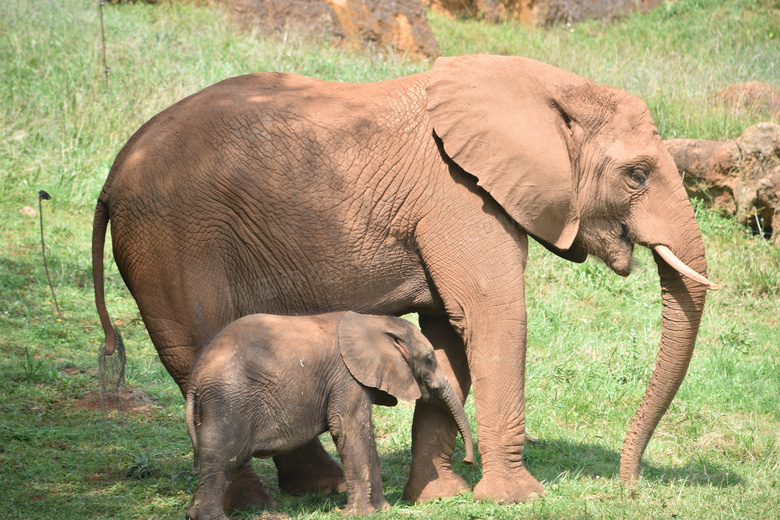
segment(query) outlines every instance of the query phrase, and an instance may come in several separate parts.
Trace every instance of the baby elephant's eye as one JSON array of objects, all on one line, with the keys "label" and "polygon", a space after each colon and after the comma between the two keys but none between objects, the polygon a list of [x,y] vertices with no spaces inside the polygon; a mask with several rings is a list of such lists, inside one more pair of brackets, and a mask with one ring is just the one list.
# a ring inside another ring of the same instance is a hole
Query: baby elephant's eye
[{"label": "baby elephant's eye", "polygon": [[426,359],[426,363],[428,366],[432,366],[435,362],[436,361],[434,355],[430,354],[432,355],[428,355]]}]

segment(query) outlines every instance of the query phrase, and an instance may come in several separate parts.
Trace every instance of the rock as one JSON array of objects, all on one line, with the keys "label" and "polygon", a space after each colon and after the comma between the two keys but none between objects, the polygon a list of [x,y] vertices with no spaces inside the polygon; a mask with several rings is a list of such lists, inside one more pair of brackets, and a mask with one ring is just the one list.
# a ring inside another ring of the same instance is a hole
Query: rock
[{"label": "rock", "polygon": [[672,139],[665,142],[666,147],[674,159],[680,173],[689,196],[705,200],[711,206],[731,215],[735,214],[737,209],[734,194],[736,183],[736,177],[737,165],[735,161],[739,156],[739,151],[735,141],[715,141],[684,139]]},{"label": "rock", "polygon": [[587,19],[610,19],[627,15],[636,12],[647,12],[661,5],[663,0],[523,0],[523,11],[520,19],[523,24],[533,26],[544,26],[556,22],[572,23]]},{"label": "rock", "polygon": [[335,39],[357,45],[373,44],[431,58],[439,55],[439,48],[428,23],[426,12],[420,0],[219,0],[236,13],[242,25],[250,27],[258,25],[266,29],[280,32],[297,28],[314,35],[332,35]]},{"label": "rock", "polygon": [[725,104],[733,109],[738,108],[744,108],[766,112],[776,117],[780,117],[780,91],[765,83],[755,82],[749,82],[732,84],[722,89],[712,97],[717,102]]},{"label": "rock", "polygon": [[676,162],[689,196],[701,199],[709,206],[720,210],[729,215],[736,215],[739,221],[767,235],[779,234],[774,225],[775,216],[780,213],[780,126],[772,123],[761,123],[748,127],[738,139],[724,141],[715,141],[680,139],[667,140],[664,144]]},{"label": "rock", "polygon": [[774,230],[773,221],[775,214],[780,213],[780,126],[770,123],[760,123],[749,128],[736,140],[741,153],[740,178],[735,195],[740,221],[756,217],[758,226],[771,232]]},{"label": "rock", "polygon": [[519,19],[522,8],[522,4],[521,0],[423,0],[423,3],[429,8],[451,17],[460,18],[473,18],[496,23],[507,20],[515,19]]},{"label": "rock", "polygon": [[663,0],[423,0],[428,7],[453,17],[470,17],[495,22],[515,19],[528,26],[546,26],[556,22],[571,23],[591,18],[600,19],[609,19],[629,14],[636,11],[647,12],[661,5]]}]

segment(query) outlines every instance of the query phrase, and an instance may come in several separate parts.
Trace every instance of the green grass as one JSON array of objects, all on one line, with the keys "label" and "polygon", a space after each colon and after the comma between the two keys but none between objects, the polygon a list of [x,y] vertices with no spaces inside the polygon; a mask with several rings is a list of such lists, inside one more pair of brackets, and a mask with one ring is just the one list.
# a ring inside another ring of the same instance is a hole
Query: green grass
[{"label": "green grass", "polygon": [[558,26],[550,30],[529,30],[514,24],[492,26],[473,22],[454,21],[438,15],[431,16],[435,34],[439,37],[442,52],[448,56],[481,52],[493,54],[523,55],[555,65],[602,83],[624,89],[645,99],[653,112],[663,138],[681,137],[711,139],[734,138],[748,125],[769,119],[770,114],[746,111],[733,111],[712,103],[711,96],[724,87],[736,82],[762,81],[777,87],[780,82],[780,10],[775,0],[753,0],[722,2],[712,0],[690,1],[681,0],[667,3],[649,14],[616,21],[590,21],[570,27]]},{"label": "green grass", "polygon": [[[114,156],[134,130],[155,113],[184,96],[225,77],[260,70],[282,70],[342,81],[374,81],[427,70],[431,64],[389,54],[379,56],[319,44],[291,34],[286,41],[234,31],[220,11],[189,5],[113,5],[105,9],[108,61],[112,69],[108,89],[103,78],[98,11],[88,0],[5,0],[0,5],[0,411],[0,503],[7,518],[181,518],[195,485],[181,398],[151,345],[136,308],[109,257],[106,287],[112,319],[122,321],[128,357],[127,388],[152,399],[132,401],[124,412],[105,415],[95,408],[97,354],[102,336],[93,306],[89,248],[93,206]],[[472,503],[470,495],[414,507],[400,500],[410,458],[411,404],[375,410],[386,495],[395,508],[380,518],[771,518],[780,508],[780,354],[780,250],[696,203],[712,274],[723,290],[710,295],[689,375],[647,449],[640,483],[634,488],[622,485],[616,475],[622,439],[652,371],[660,324],[660,300],[653,260],[645,250],[636,254],[641,267],[630,277],[621,279],[593,260],[579,266],[559,260],[533,244],[528,268],[529,344],[527,397],[529,445],[525,451],[529,470],[546,485],[548,497],[527,505],[505,506]],[[716,1],[678,0],[646,16],[533,31],[511,24],[491,26],[430,15],[444,54],[483,52],[527,55],[625,89],[646,99],[664,137],[729,138],[770,115],[754,111],[724,109],[710,102],[713,93],[732,82],[758,80],[780,88],[780,3],[766,0]],[[271,515],[251,511],[233,518],[338,518],[345,496],[293,498],[278,492],[271,463],[257,460],[257,467],[281,507]],[[19,212],[25,205],[36,208],[39,188],[54,196],[44,207],[50,270],[65,321],[58,321],[40,257],[38,219]],[[479,469],[455,464],[472,485],[479,480]]]}]

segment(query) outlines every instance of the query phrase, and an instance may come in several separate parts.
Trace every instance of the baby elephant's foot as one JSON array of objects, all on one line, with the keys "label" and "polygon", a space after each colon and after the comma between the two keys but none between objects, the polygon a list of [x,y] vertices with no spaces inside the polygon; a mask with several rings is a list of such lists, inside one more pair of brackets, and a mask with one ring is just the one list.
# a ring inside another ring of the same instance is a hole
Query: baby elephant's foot
[{"label": "baby elephant's foot", "polygon": [[222,507],[221,495],[215,489],[208,490],[202,486],[197,489],[187,509],[185,518],[188,520],[229,520]]},{"label": "baby elephant's foot", "polygon": [[185,516],[186,520],[229,520],[223,511],[213,510],[208,512],[197,504],[193,503],[188,508]]},{"label": "baby elephant's foot", "polygon": [[361,516],[370,514],[376,511],[386,511],[391,509],[390,505],[386,500],[382,499],[381,503],[375,505],[369,502],[358,501],[347,505],[341,514],[345,517],[354,516]]},{"label": "baby elephant's foot", "polygon": [[246,465],[237,471],[234,478],[226,490],[223,505],[225,511],[246,509],[250,507],[258,507],[268,509],[276,509],[276,503],[272,496],[268,492],[250,465]]}]

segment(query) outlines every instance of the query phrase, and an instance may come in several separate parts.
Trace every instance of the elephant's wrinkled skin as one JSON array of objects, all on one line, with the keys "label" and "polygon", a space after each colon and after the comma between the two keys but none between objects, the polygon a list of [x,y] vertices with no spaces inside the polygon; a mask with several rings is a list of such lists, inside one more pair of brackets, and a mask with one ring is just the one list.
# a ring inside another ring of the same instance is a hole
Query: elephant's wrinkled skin
[{"label": "elephant's wrinkled skin", "polygon": [[[187,422],[193,444],[196,463],[200,465],[200,481],[186,515],[194,520],[226,519],[223,503],[227,483],[236,471],[250,463],[252,456],[268,457],[303,445],[325,431],[330,431],[344,465],[348,500],[343,515],[364,514],[390,507],[384,498],[371,419],[371,406],[374,402],[394,407],[398,399],[423,399],[444,407],[455,421],[464,439],[467,462],[473,462],[473,448],[470,427],[462,404],[437,364],[433,347],[415,327],[400,318],[364,315],[348,312],[299,317],[255,314],[240,318],[223,329],[198,357],[188,381]],[[274,501],[263,488],[259,488],[269,506]]]},{"label": "elephant's wrinkled skin", "polygon": [[[103,299],[103,243],[110,218],[115,259],[166,368],[186,395],[188,373],[199,351],[225,324],[250,313],[303,314],[349,309],[376,314],[420,313],[421,329],[434,345],[440,363],[461,399],[474,387],[483,475],[473,497],[511,503],[544,492],[523,465],[526,316],[523,284],[529,234],[565,259],[581,261],[593,253],[620,275],[629,275],[634,244],[671,252],[673,256],[656,254],[663,300],[663,323],[657,364],[645,396],[627,434],[621,459],[621,478],[636,479],[642,452],[683,379],[693,350],[708,286],[678,273],[668,262],[676,258],[700,275],[707,275],[704,247],[686,192],[643,101],[622,91],[598,85],[566,71],[525,58],[480,55],[438,59],[430,72],[373,84],[340,84],[287,74],[263,73],[229,79],[196,93],[158,114],[137,131],[118,155],[97,203],[93,236],[93,261],[97,304],[110,352],[115,340]],[[411,469],[404,495],[411,500],[453,495],[467,486],[450,466],[456,430],[449,415],[420,401],[415,410]],[[344,479],[316,443],[276,460],[282,489],[300,491],[312,488],[337,489]],[[249,472],[232,484],[228,496],[257,479]]]}]

